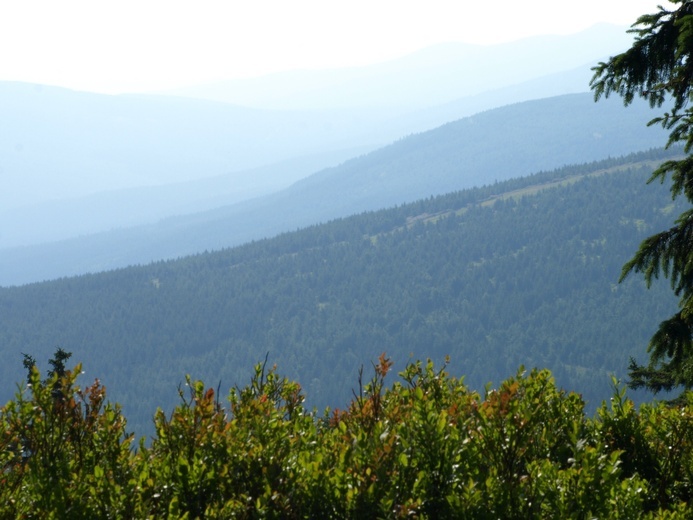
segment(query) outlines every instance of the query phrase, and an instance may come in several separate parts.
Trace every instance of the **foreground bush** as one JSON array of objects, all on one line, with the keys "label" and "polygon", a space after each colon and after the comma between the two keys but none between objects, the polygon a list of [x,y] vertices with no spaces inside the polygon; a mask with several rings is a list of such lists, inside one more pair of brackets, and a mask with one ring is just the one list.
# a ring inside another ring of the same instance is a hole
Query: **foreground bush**
[{"label": "foreground bush", "polygon": [[226,402],[200,382],[188,379],[179,404],[169,416],[160,410],[154,418],[156,434],[148,446],[143,440],[135,450],[119,408],[105,403],[105,389],[97,382],[83,390],[75,383],[81,367],[41,380],[37,369],[31,369],[28,383],[0,412],[0,518],[475,518],[688,518],[693,457],[693,399],[675,407],[655,403],[636,409],[620,390],[609,405],[603,404],[595,418],[586,418],[580,396],[557,389],[549,371],[521,372],[482,396],[429,362],[410,364],[390,387],[384,383],[392,363],[382,355],[369,382],[360,375],[353,399],[345,409],[319,414],[304,408],[301,386],[258,364],[248,387],[232,389]]}]

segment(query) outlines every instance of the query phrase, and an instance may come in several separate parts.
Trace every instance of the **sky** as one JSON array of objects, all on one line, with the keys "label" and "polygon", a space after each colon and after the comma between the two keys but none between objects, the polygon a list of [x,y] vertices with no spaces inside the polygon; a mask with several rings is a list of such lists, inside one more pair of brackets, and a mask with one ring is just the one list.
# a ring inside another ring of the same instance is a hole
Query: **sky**
[{"label": "sky", "polygon": [[347,67],[383,62],[441,42],[461,42],[483,45],[509,42],[534,35],[575,33],[601,22],[629,26],[642,14],[656,12],[658,3],[671,8],[668,2],[653,0],[585,0],[565,2],[554,0],[474,0],[354,0],[344,1],[322,0],[85,0],[23,0],[2,2],[0,12],[0,80],[23,81],[111,94],[154,91],[225,79],[252,77],[285,70]]}]

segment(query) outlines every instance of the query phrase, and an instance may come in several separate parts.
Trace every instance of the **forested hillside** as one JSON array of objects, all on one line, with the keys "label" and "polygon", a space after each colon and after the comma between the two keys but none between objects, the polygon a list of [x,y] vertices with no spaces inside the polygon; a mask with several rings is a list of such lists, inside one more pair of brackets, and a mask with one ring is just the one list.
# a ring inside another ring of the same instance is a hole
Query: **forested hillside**
[{"label": "forested hillside", "polygon": [[269,360],[306,389],[311,405],[341,407],[349,400],[357,371],[386,351],[400,369],[409,359],[451,357],[450,373],[465,376],[466,384],[478,389],[516,373],[519,366],[550,368],[561,386],[581,392],[591,410],[610,394],[609,373],[624,376],[629,355],[642,356],[653,329],[676,305],[666,286],[647,291],[639,279],[616,284],[621,267],[644,237],[670,224],[676,212],[664,187],[648,186],[644,182],[665,153],[654,152],[559,170],[428,199],[382,211],[371,212],[227,250],[144,266],[0,290],[0,378],[4,381],[0,401],[8,400],[15,388],[9,383],[24,378],[21,352],[45,359],[57,345],[73,352],[87,370],[86,378],[97,377],[109,388],[109,396],[122,404],[132,427],[144,432],[157,405],[172,406],[176,387],[188,373],[224,390],[245,379],[252,366],[269,354]]}]

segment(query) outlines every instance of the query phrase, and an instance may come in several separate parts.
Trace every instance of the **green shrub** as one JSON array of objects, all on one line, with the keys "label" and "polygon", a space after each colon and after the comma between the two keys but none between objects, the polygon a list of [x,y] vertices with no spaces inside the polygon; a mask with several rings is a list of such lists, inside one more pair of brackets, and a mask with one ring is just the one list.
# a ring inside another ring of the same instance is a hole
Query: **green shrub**
[{"label": "green shrub", "polygon": [[327,411],[321,416],[304,408],[301,387],[259,363],[247,387],[232,389],[227,402],[221,403],[217,392],[188,377],[179,404],[169,415],[160,410],[154,418],[156,434],[148,447],[142,439],[135,450],[118,406],[107,404],[103,387],[97,382],[83,390],[75,383],[80,369],[56,371],[42,382],[36,367],[30,367],[29,382],[0,411],[0,518],[433,518],[437,519],[554,518],[690,518],[693,429],[693,398],[687,396],[679,405],[653,404],[636,409],[623,390],[616,390],[610,406],[603,404],[595,418],[586,418],[581,397],[558,389],[549,371],[522,372],[480,395],[430,361],[410,363],[391,386],[385,384],[392,364],[383,354],[373,368],[373,377],[365,383],[361,372],[353,399],[344,410]]}]

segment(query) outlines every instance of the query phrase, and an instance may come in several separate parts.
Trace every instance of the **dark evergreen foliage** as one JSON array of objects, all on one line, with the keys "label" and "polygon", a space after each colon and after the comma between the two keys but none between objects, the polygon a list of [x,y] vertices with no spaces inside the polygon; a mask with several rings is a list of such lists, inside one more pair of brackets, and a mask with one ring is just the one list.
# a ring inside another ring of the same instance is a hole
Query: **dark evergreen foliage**
[{"label": "dark evergreen foliage", "polygon": [[596,99],[617,92],[628,106],[638,97],[645,98],[653,108],[668,104],[672,107],[662,115],[651,120],[649,125],[660,125],[669,132],[668,146],[682,142],[686,156],[667,160],[655,170],[649,181],[664,183],[670,175],[672,199],[686,199],[686,207],[671,227],[644,240],[634,257],[624,265],[621,280],[634,271],[642,273],[648,285],[661,274],[668,278],[679,301],[680,311],[660,324],[649,345],[650,360],[647,366],[640,365],[635,359],[630,362],[631,387],[635,388],[644,387],[656,392],[682,387],[693,388],[693,234],[693,210],[689,208],[693,200],[693,157],[689,156],[693,142],[693,109],[689,105],[693,88],[693,2],[686,0],[673,0],[679,6],[672,11],[660,7],[658,13],[641,16],[631,30],[637,38],[629,50],[596,67],[592,85]]}]

